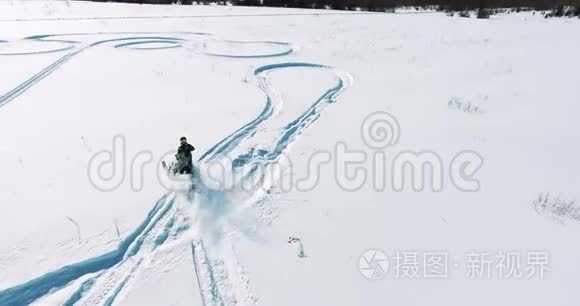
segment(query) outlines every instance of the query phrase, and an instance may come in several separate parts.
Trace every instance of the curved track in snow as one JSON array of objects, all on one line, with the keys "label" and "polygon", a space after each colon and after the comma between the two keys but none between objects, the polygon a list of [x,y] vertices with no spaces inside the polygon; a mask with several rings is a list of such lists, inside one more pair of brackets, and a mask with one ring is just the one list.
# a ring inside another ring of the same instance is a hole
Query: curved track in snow
[{"label": "curved track in snow", "polygon": [[[0,107],[10,102],[25,92],[31,87],[54,72],[64,64],[84,51],[94,47],[106,44],[110,44],[115,48],[131,48],[137,50],[150,50],[167,49],[169,44],[171,48],[177,48],[194,41],[194,36],[200,37],[211,36],[209,33],[197,32],[124,32],[118,33],[103,32],[99,33],[50,34],[44,35],[37,35],[24,38],[23,41],[38,43],[40,48],[41,43],[59,43],[68,45],[60,48],[49,50],[32,50],[24,52],[8,52],[0,53],[0,56],[29,55],[34,55],[70,51],[34,75],[25,80],[19,85],[5,93],[0,93]],[[285,55],[293,53],[294,49],[289,43],[267,42],[241,42],[244,43],[258,43],[282,45],[288,49],[283,52],[277,52],[270,54],[261,54],[260,57],[272,57]],[[120,37],[99,40],[82,43],[78,41],[56,39],[54,38],[71,37],[112,36],[122,36]],[[249,58],[245,55],[211,53],[212,56],[236,57]],[[156,47],[148,48],[143,46],[149,44],[167,44],[162,48]],[[7,40],[4,44],[11,44]],[[229,41],[235,43],[235,41]]]},{"label": "curved track in snow", "polygon": [[[0,305],[24,305],[32,303],[61,289],[72,289],[64,305],[112,305],[120,298],[158,250],[167,246],[167,241],[176,241],[193,225],[192,220],[175,205],[177,193],[171,192],[161,198],[150,211],[143,222],[112,251],[47,273],[22,284],[0,291]],[[317,120],[323,108],[334,102],[339,94],[351,84],[351,77],[328,66],[309,63],[286,62],[260,66],[254,72],[258,85],[266,96],[264,107],[258,116],[216,144],[201,156],[200,163],[218,160],[242,147],[244,143],[261,131],[268,130],[267,122],[282,106],[282,97],[269,83],[268,74],[275,71],[284,71],[290,69],[306,69],[327,70],[335,75],[336,84],[327,89],[304,111],[275,133],[275,138],[266,140],[271,143],[266,149],[241,151],[235,156],[232,171],[242,168],[250,169],[250,175],[261,175],[253,170],[275,163],[304,130]],[[249,278],[235,255],[233,243],[225,236],[221,243],[225,251],[217,256],[210,251],[202,236],[191,241],[192,262],[203,305],[255,305],[258,301],[251,288]],[[157,50],[169,48],[178,48],[191,41],[191,35],[208,37],[207,33],[185,33],[94,33],[32,36],[25,39],[39,42],[48,41],[52,42],[69,43],[69,47],[49,52],[68,52],[57,60],[0,97],[0,107],[17,98],[79,53],[98,45],[110,45],[115,48],[131,48],[137,50]],[[295,50],[289,43],[273,42],[247,42],[226,41],[230,43],[249,44],[253,43],[272,44],[287,49],[269,54],[242,55],[211,53],[206,55],[245,59],[252,58],[275,57],[291,54]],[[226,191],[211,190],[204,186],[194,193],[198,206],[227,197]],[[122,36],[85,43],[76,41],[50,40],[64,36],[79,37],[93,35],[117,35]],[[39,54],[46,51],[26,52],[20,55]]]}]

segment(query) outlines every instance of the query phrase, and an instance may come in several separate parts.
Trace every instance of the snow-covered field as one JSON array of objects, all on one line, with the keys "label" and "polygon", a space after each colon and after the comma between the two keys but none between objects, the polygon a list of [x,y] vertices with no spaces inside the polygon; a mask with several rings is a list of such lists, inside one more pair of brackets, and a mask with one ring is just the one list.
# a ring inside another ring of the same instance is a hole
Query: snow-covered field
[{"label": "snow-covered field", "polygon": [[[47,1],[1,1],[0,14],[0,305],[409,305],[577,305],[575,290],[580,278],[579,205],[573,201],[579,196],[580,176],[577,112],[580,63],[580,19],[544,19],[531,13],[493,16],[491,20],[452,18],[439,13],[375,14],[289,9],[206,6],[163,6]],[[194,159],[199,169],[192,192],[189,177],[167,177],[159,161],[170,161],[182,135],[195,146]],[[235,178],[231,187],[215,177]],[[259,186],[247,186],[257,178]]]}]

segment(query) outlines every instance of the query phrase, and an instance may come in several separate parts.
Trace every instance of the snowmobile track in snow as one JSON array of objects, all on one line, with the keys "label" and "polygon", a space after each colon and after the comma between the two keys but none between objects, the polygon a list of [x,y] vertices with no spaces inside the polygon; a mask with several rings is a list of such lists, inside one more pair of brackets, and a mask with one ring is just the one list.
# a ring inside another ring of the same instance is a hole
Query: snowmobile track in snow
[{"label": "snowmobile track in snow", "polygon": [[[352,79],[349,74],[336,71],[332,68],[324,65],[305,63],[280,63],[259,67],[254,72],[260,87],[266,95],[267,99],[263,110],[257,117],[219,142],[199,158],[201,162],[218,159],[228,154],[245,140],[254,136],[259,126],[268,120],[279,106],[283,105],[281,95],[269,83],[267,79],[267,73],[277,70],[297,68],[323,69],[333,71],[337,80],[337,84],[326,91],[300,115],[285,126],[273,142],[273,147],[258,156],[254,156],[251,152],[243,153],[233,160],[241,160],[235,167],[249,166],[254,169],[274,163],[288,147],[302,132],[317,120],[323,108],[335,101],[338,95],[352,83]],[[230,254],[222,259],[210,259],[202,241],[192,243],[192,252],[194,265],[204,305],[255,305],[257,300],[250,287],[248,278],[244,271],[243,266],[239,263],[227,236],[226,241]]]},{"label": "snowmobile track in snow", "polygon": [[[176,193],[170,192],[159,200],[142,223],[120,243],[117,249],[105,254],[63,267],[16,286],[0,291],[0,305],[23,305],[32,303],[62,288],[72,286],[77,288],[63,305],[111,305],[124,296],[137,276],[146,266],[158,247],[166,242],[172,231],[176,237],[189,227],[188,219],[182,217],[174,204]],[[302,132],[318,119],[323,108],[334,102],[340,93],[353,83],[349,74],[337,71],[332,67],[309,63],[288,62],[265,65],[253,71],[259,87],[266,95],[265,107],[258,116],[216,144],[200,157],[200,162],[207,162],[222,158],[241,146],[244,142],[267,128],[265,124],[282,105],[282,95],[268,83],[268,76],[270,72],[296,68],[332,71],[336,79],[336,85],[326,90],[301,114],[278,131],[269,148],[263,150],[257,155],[252,151],[240,153],[235,159],[235,168],[265,166],[275,163]],[[25,56],[69,51],[65,55],[6,93],[0,96],[0,107],[15,99],[77,55],[91,47],[110,44],[116,48],[130,48],[136,50],[158,50],[181,47],[194,37],[208,37],[208,33],[176,32],[172,33],[95,33],[38,35],[25,38],[39,43],[47,42],[71,45],[56,49],[0,55]],[[202,238],[191,241],[191,252],[193,267],[203,304],[207,306],[222,305],[256,305],[258,300],[251,288],[249,278],[237,258],[232,241],[226,236],[222,241],[224,252],[218,257],[211,254]],[[244,59],[285,56],[296,51],[289,43],[267,41],[261,42],[237,41],[225,41],[229,43],[249,44],[254,43],[269,44],[288,49],[267,54],[243,55],[202,52],[208,55]],[[55,39],[63,36],[80,37],[91,37],[95,35],[122,36],[88,42]],[[163,44],[167,46],[148,48],[147,44]]]},{"label": "snowmobile track in snow", "polygon": [[[39,48],[42,43],[52,43],[67,44],[68,46],[47,51],[43,50],[11,53],[7,52],[0,53],[0,56],[28,56],[49,53],[57,53],[71,50],[71,51],[6,93],[0,95],[0,108],[22,94],[55,71],[74,57],[91,48],[106,44],[111,44],[116,48],[130,48],[134,50],[157,50],[182,47],[185,43],[193,42],[193,36],[206,37],[211,37],[210,33],[193,32],[103,32],[101,33],[83,33],[34,35],[24,38],[23,41],[38,43]],[[229,43],[249,44],[250,43],[260,43],[286,47],[287,50],[270,54],[261,54],[256,56],[214,53],[203,52],[210,56],[242,58],[265,57],[273,57],[287,55],[296,51],[290,44],[282,42],[260,41],[240,41],[228,40]],[[74,37],[111,36],[123,36],[121,37],[97,40],[86,42],[56,39],[64,36]],[[153,48],[133,47],[137,45],[154,44],[168,44],[171,45],[159,48]],[[2,41],[3,44],[11,45],[9,41]]]}]

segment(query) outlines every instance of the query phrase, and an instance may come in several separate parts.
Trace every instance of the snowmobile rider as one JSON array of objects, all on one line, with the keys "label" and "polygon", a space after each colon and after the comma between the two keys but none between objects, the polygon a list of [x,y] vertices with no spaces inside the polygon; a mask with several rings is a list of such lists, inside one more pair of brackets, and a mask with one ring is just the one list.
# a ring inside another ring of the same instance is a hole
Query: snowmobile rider
[{"label": "snowmobile rider", "polygon": [[176,157],[179,165],[178,170],[179,174],[192,174],[193,166],[192,156],[191,152],[195,150],[194,146],[188,143],[186,137],[180,137],[180,145],[177,151]]}]

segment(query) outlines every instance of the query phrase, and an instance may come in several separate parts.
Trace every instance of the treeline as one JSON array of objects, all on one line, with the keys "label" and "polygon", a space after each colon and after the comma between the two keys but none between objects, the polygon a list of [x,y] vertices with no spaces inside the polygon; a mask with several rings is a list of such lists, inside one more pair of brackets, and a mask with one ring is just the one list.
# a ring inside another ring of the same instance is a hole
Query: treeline
[{"label": "treeline", "polygon": [[118,2],[148,4],[205,4],[216,3],[224,5],[228,3],[233,5],[248,6],[286,7],[297,8],[311,8],[345,10],[385,11],[389,11],[399,7],[415,7],[421,9],[435,9],[448,12],[462,12],[477,11],[478,18],[486,18],[486,16],[479,16],[480,14],[488,16],[503,9],[551,11],[543,15],[547,17],[580,16],[580,0],[199,0],[195,1],[191,0],[91,0],[98,2]]}]

